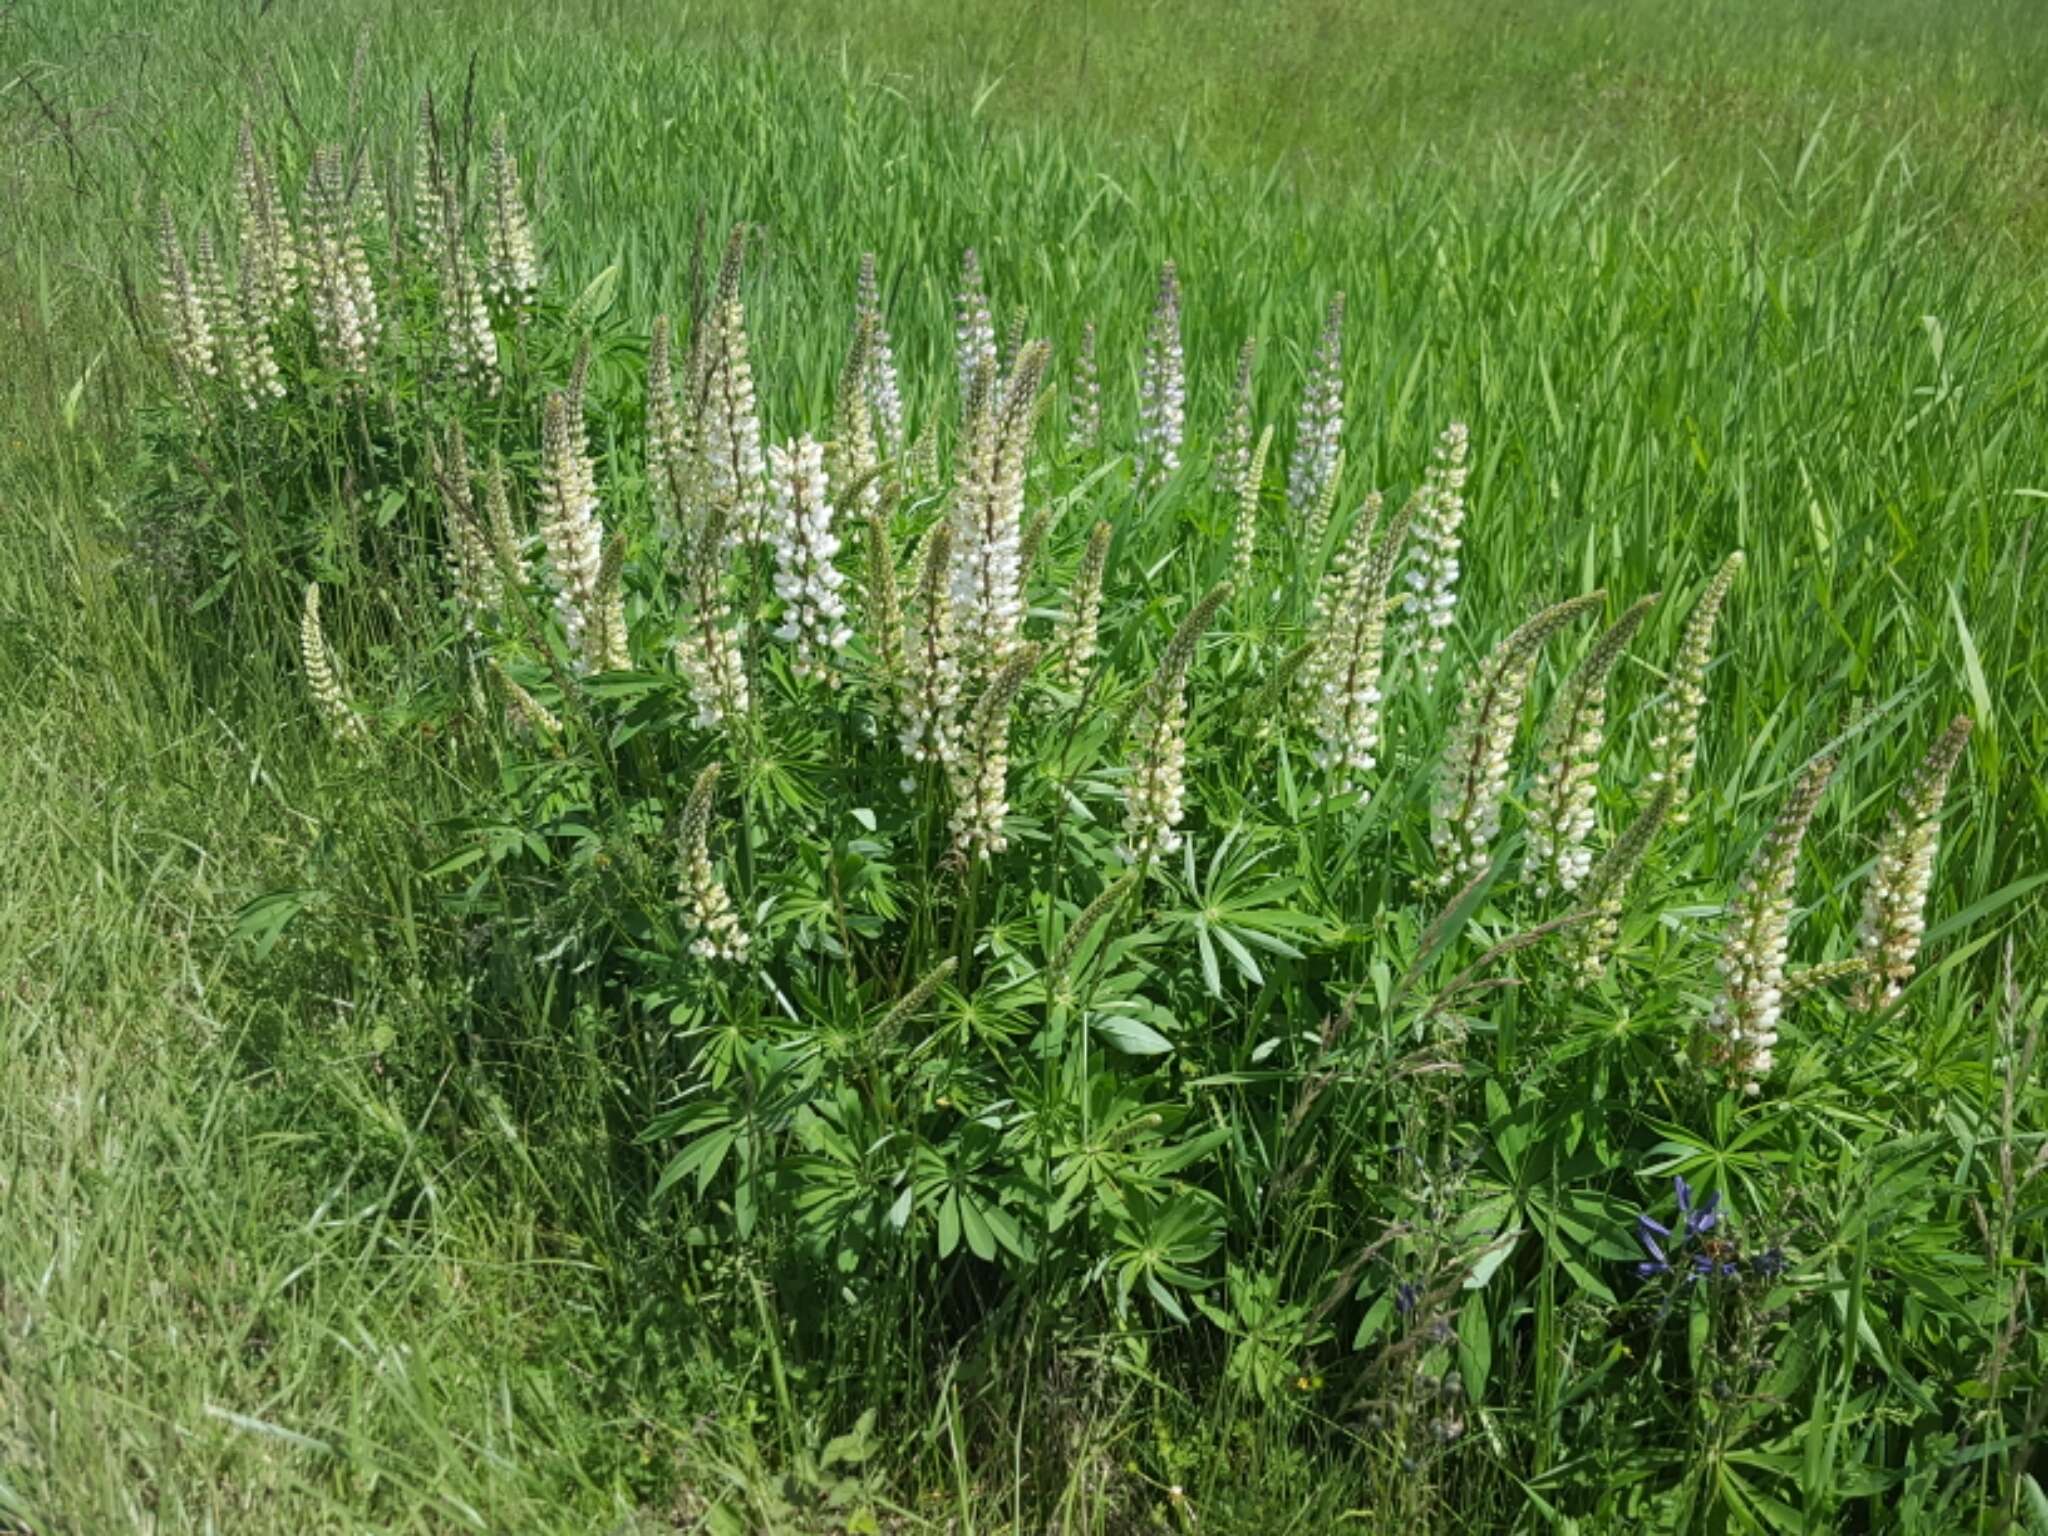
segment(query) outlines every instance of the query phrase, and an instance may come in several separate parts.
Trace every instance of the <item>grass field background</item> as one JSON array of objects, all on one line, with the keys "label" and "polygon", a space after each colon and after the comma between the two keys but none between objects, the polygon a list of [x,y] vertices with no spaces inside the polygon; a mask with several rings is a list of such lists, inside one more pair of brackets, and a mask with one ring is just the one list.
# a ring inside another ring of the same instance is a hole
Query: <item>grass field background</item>
[{"label": "grass field background", "polygon": [[[2048,224],[2048,24],[2020,0],[1390,5],[867,4],[719,7],[61,2],[0,11],[0,337],[7,381],[0,409],[0,1512],[42,1536],[113,1532],[838,1530],[866,1506],[885,1529],[1173,1529],[1183,1480],[1209,1530],[1328,1530],[1372,1498],[1368,1466],[1321,1461],[1232,1401],[1136,1371],[1070,1426],[1084,1453],[1048,1514],[963,1427],[982,1382],[942,1381],[827,1468],[819,1453],[865,1406],[858,1362],[785,1363],[773,1329],[713,1340],[694,1331],[644,1211],[588,1174],[592,1159],[428,1080],[388,1085],[389,1041],[432,1037],[464,1002],[414,854],[464,792],[422,749],[391,782],[335,784],[291,663],[290,610],[213,625],[143,596],[124,573],[159,361],[131,325],[125,289],[148,291],[155,202],[223,206],[240,116],[325,139],[354,121],[402,147],[419,90],[509,114],[527,156],[551,266],[571,295],[616,267],[618,325],[599,339],[596,398],[629,396],[648,318],[682,303],[695,220],[763,227],[748,297],[770,409],[821,411],[831,392],[858,253],[882,253],[906,367],[943,376],[959,250],[979,246],[1000,304],[1025,303],[1065,349],[1088,318],[1115,340],[1106,387],[1126,416],[1153,272],[1170,255],[1187,284],[1192,416],[1220,419],[1239,338],[1263,334],[1274,401],[1288,400],[1331,287],[1351,293],[1352,469],[1366,483],[1404,480],[1452,416],[1471,422],[1476,453],[1466,601],[1492,623],[1578,582],[1693,588],[1730,547],[1749,554],[1699,778],[1727,824],[1755,831],[1800,755],[1873,708],[1897,723],[1860,736],[1822,826],[1869,822],[1943,720],[1968,709],[1978,730],[1947,836],[1934,921],[1958,954],[1929,985],[1923,1030],[1888,1034],[1859,1087],[1899,1131],[1974,1139],[1997,1096],[1996,957],[2011,934],[2029,1019],[2040,1013],[2037,875],[2048,856],[2038,511],[2048,491],[2048,297],[2032,263]],[[1855,1469],[1911,1462],[1885,1435],[1911,1417],[1887,1385],[1856,1406],[1879,1429],[1782,1529],[1949,1529],[1973,1510],[1947,1465],[1919,1464],[1886,1510]],[[236,937],[235,915],[262,891],[325,884],[353,942],[267,948]],[[1845,833],[1814,855],[1823,907],[1852,918],[1863,848]],[[1508,1529],[1518,1492],[1503,1474],[1488,1506],[1442,1512],[1440,1530]],[[1738,867],[1746,846],[1709,829],[1696,842],[1699,878]],[[2020,1301],[2015,1360],[2038,1372],[2039,1302]],[[2037,1183],[2016,1272],[2041,1281]],[[2017,1492],[2019,1429],[1986,1450]],[[2019,1104],[2030,1155],[2043,1127],[2037,1088]]]}]

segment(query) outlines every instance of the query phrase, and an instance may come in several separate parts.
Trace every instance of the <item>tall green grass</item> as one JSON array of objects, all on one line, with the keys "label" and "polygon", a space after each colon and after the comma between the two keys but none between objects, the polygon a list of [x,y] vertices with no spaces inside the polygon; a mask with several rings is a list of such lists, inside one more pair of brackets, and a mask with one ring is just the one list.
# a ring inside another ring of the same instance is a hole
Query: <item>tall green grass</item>
[{"label": "tall green grass", "polygon": [[[1690,591],[1728,547],[1751,557],[1725,629],[1694,817],[1669,879],[1716,904],[1803,755],[1864,716],[1809,857],[1813,931],[1845,931],[1883,801],[1943,719],[1966,708],[1979,723],[1942,856],[1934,975],[1885,1031],[1831,1041],[1832,1084],[1796,1084],[1801,1114],[1676,1124],[1657,1159],[1752,1176],[1792,1166],[1825,1349],[1797,1372],[1812,1415],[1790,1443],[1728,1444],[1700,1427],[1663,1442],[1601,1413],[1593,1358],[1622,1344],[1567,1307],[1547,1266],[1499,1335],[1527,1342],[1470,1428],[1467,1508],[1436,1511],[1443,1528],[1542,1521],[1544,1493],[1612,1485],[1589,1526],[1956,1529],[2026,1508],[2024,1440],[2040,1426],[2039,1336],[2012,1279],[2043,1262],[2035,1207],[1987,1258],[1971,1210],[1995,1206],[2002,1135],[2023,1172],[2041,1136],[2039,1089],[2021,1084],[2003,1131],[1997,952],[2009,934],[2032,983],[2044,813],[2038,562],[2042,295],[2002,247],[1995,189],[2018,189],[2011,82],[2034,46],[2020,11],[1965,39],[1929,8],[1798,16],[1813,64],[1759,30],[1719,30],[1721,88],[1759,60],[1758,111],[1695,124],[1641,57],[1675,50],[1661,9],[1568,12],[1529,31],[1395,31],[1381,78],[1453,81],[1356,144],[1339,64],[1360,17],[1292,9],[1249,48],[1206,13],[1168,48],[1160,12],[962,21],[939,49],[939,85],[869,74],[918,60],[883,16],[851,18],[859,64],[835,64],[820,18],[761,19],[765,50],[716,17],[340,8],[316,20],[197,5],[148,22],[80,5],[12,16],[16,214],[4,277],[21,362],[0,467],[0,664],[7,735],[0,967],[10,1085],[0,1095],[0,1506],[39,1529],[685,1529],[721,1501],[725,1529],[835,1529],[864,1506],[909,1523],[1111,1529],[1198,1516],[1210,1529],[1330,1528],[1349,1506],[1373,1529],[1402,1475],[1343,1417],[1320,1439],[1162,1339],[1071,1341],[1023,1375],[987,1339],[942,1369],[881,1330],[838,1352],[777,1321],[745,1254],[686,1262],[603,1134],[612,1062],[586,1020],[508,1085],[461,1068],[480,988],[429,871],[481,788],[431,740],[350,773],[316,739],[290,663],[291,583],[255,568],[197,614],[164,597],[137,548],[166,504],[203,504],[221,468],[151,458],[158,363],[124,318],[156,198],[222,207],[234,121],[246,109],[300,147],[360,130],[391,155],[418,90],[511,113],[536,177],[555,285],[567,297],[598,283],[596,409],[630,475],[646,321],[682,304],[696,219],[762,226],[747,291],[772,432],[825,416],[860,250],[880,251],[901,355],[914,380],[947,376],[949,279],[964,244],[1065,352],[1089,319],[1102,331],[1113,420],[1127,427],[1152,271],[1171,255],[1185,278],[1196,434],[1220,424],[1238,340],[1263,335],[1262,415],[1285,424],[1327,292],[1350,292],[1351,483],[1406,483],[1444,419],[1469,419],[1479,451],[1466,555],[1468,648],[1565,590]],[[436,570],[398,544],[388,573],[340,564],[353,687],[403,718],[409,657],[384,645],[433,594]],[[1611,1034],[1615,1072],[1663,1076],[1629,1016],[1575,1017],[1557,1057],[1516,1042],[1554,1025],[1505,1003],[1474,1057],[1515,1090]],[[1130,521],[1126,575],[1170,561],[1138,601],[1180,604],[1230,513],[1196,496]],[[1591,60],[1663,105],[1642,145],[1556,127],[1591,87],[1546,96],[1555,59]],[[1560,1135],[1506,1095],[1454,1128],[1509,1185],[1555,1178]],[[250,466],[244,484],[283,484],[276,529],[384,506]],[[1024,1408],[1062,1452],[1050,1487],[989,1429]],[[232,916],[268,891],[310,892],[314,921],[281,936]],[[1701,150],[1683,184],[1645,174],[1663,137]],[[2005,1362],[1984,1395],[1930,1405],[1920,1381],[1979,1383],[1988,1357]],[[1887,159],[1900,133],[1948,124],[1955,140]],[[509,1029],[551,1001],[489,996]],[[1667,603],[1644,655],[1665,654],[1681,614]],[[1715,1497],[1729,1473],[1784,1506]],[[1706,914],[1679,903],[1652,932],[1683,932]],[[1830,1122],[1848,1126],[1835,1162],[1814,1155]],[[889,1417],[827,1451],[873,1405]],[[1202,86],[1187,59],[1230,60]]]}]

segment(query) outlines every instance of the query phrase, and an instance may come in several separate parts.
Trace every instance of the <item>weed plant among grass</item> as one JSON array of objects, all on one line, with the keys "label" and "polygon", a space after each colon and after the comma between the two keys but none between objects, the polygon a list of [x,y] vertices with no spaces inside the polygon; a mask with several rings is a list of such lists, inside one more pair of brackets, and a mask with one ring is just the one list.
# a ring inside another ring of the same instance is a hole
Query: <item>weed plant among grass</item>
[{"label": "weed plant among grass", "polygon": [[[1879,181],[1831,240],[1775,215],[1746,237],[1602,186],[1582,163],[1414,161],[1348,199],[1076,130],[1008,128],[781,50],[624,51],[615,25],[546,18],[458,58],[448,21],[255,54],[227,113],[167,105],[135,155],[37,69],[31,122],[69,192],[27,202],[11,271],[51,380],[7,468],[6,625],[9,825],[7,1199],[0,1267],[0,1506],[33,1528],[794,1529],[1464,1528],[1997,1530],[2041,1516],[2039,985],[2042,729],[2031,506],[2040,455],[2038,292]],[[79,260],[118,276],[96,300],[68,276]]]}]

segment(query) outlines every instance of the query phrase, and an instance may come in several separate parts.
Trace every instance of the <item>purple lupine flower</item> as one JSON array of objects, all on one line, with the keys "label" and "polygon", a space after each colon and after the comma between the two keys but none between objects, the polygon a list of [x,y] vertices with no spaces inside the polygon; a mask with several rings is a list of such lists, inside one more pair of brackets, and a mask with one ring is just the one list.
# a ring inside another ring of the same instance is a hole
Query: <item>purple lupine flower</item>
[{"label": "purple lupine flower", "polygon": [[1647,1259],[1638,1263],[1637,1270],[1639,1276],[1646,1279],[1671,1273],[1671,1266],[1663,1246],[1672,1236],[1670,1229],[1657,1222],[1645,1212],[1637,1217],[1637,1239],[1648,1255]]},{"label": "purple lupine flower", "polygon": [[1782,1249],[1775,1246],[1749,1259],[1750,1271],[1759,1278],[1768,1280],[1777,1278],[1789,1268],[1789,1262]]},{"label": "purple lupine flower", "polygon": [[1674,1178],[1680,1219],[1687,1238],[1696,1239],[1703,1237],[1718,1224],[1721,1194],[1717,1188],[1696,1210],[1693,1205],[1691,1187],[1682,1174]]},{"label": "purple lupine flower", "polygon": [[1702,1279],[1733,1278],[1740,1274],[1739,1258],[1724,1254],[1718,1255],[1712,1251],[1703,1251],[1693,1255],[1689,1279],[1695,1282]]}]

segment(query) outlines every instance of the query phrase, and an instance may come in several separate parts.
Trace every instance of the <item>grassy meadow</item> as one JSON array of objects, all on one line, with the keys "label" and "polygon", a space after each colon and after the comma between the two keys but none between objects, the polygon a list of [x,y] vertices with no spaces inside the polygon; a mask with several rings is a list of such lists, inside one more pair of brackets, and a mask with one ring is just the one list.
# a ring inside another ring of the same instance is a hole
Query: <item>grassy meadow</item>
[{"label": "grassy meadow", "polygon": [[[753,5],[32,1],[0,11],[0,1115],[0,1532],[1831,1532],[2048,1532],[2048,1097],[2040,1048],[2048,828],[2041,507],[2048,495],[2046,22],[2018,0],[1372,4]],[[237,276],[237,127],[245,121],[293,219],[327,145],[384,326],[356,364],[303,294],[269,325],[281,390],[250,405],[184,363],[159,264],[160,209],[194,262],[206,227]],[[494,272],[491,123],[502,114],[540,254],[537,295],[482,303],[495,361],[463,366],[448,229]],[[1900,991],[1869,972],[1868,902],[1917,856],[1890,831],[1929,751],[1967,718]],[[821,442],[837,545],[818,544],[785,460],[735,472],[740,320],[765,443]],[[1321,503],[1292,491],[1329,303],[1343,292],[1341,461]],[[1538,875],[1542,800],[1564,750],[1593,787],[1578,899]],[[937,761],[903,751],[929,641],[958,676]],[[969,247],[986,278],[990,336],[963,368],[956,295]],[[906,425],[887,430],[873,319],[886,320]],[[426,96],[450,215],[422,222]],[[822,601],[820,677],[777,629]],[[1184,349],[1184,409],[1161,405],[1166,334]],[[1671,739],[1674,707],[1697,684],[1697,760]],[[712,708],[726,635],[749,693]],[[1213,469],[1273,430],[1259,477]],[[505,540],[490,527],[493,458],[509,488]],[[856,318],[861,256],[876,256],[876,307]],[[1726,1021],[1773,1017],[1761,1056]],[[1740,550],[1716,624],[1699,604]],[[601,528],[574,505],[585,456]]]}]

